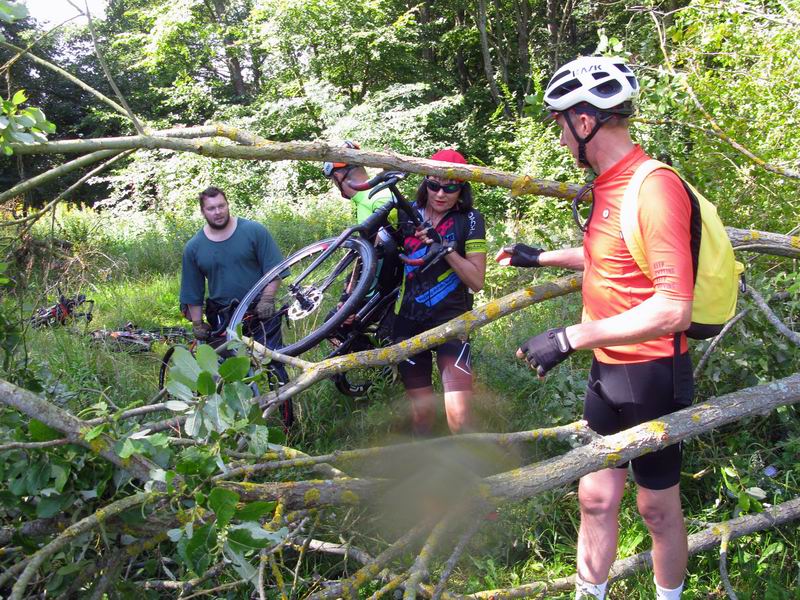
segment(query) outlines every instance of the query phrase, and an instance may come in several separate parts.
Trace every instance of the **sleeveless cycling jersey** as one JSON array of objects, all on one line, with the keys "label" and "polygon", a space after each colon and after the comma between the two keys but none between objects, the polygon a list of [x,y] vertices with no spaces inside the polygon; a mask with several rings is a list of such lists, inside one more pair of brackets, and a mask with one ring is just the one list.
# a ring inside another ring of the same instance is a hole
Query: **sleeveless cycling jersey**
[{"label": "sleeveless cycling jersey", "polygon": [[[595,180],[593,192],[594,209],[584,240],[583,321],[592,321],[618,315],[640,304],[657,292],[671,299],[690,301],[693,297],[694,280],[690,242],[691,205],[682,183],[673,172],[663,169],[651,173],[644,181],[639,195],[638,218],[652,281],[640,269],[628,249],[622,235],[620,220],[620,209],[625,190],[637,166],[650,158],[637,146],[631,152]],[[674,355],[673,335],[669,334],[646,342],[594,349],[597,361],[610,364],[643,362]],[[681,353],[687,350],[685,336],[681,336]]]}]

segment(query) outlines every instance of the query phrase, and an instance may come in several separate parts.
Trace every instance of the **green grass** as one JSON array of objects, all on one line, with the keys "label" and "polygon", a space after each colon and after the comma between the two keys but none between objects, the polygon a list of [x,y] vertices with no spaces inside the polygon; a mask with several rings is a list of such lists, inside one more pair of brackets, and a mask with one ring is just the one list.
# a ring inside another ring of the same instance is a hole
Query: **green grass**
[{"label": "green grass", "polygon": [[[177,304],[180,247],[196,229],[197,222],[148,220],[138,226],[103,220],[95,215],[69,214],[64,229],[84,258],[62,274],[97,302],[94,320],[87,328],[114,328],[130,321],[143,328],[182,324]],[[517,431],[568,423],[580,417],[590,355],[581,352],[541,381],[512,355],[521,342],[542,330],[580,319],[580,297],[574,295],[539,304],[483,328],[472,338],[477,382],[474,406],[480,430]],[[790,407],[687,441],[682,486],[687,518],[709,523],[732,518],[739,509],[738,492],[755,486],[765,490],[767,503],[775,504],[800,495],[800,421],[797,408]],[[484,525],[452,578],[454,588],[461,591],[507,586],[572,574],[579,517],[574,484],[499,509],[498,522]],[[129,355],[89,343],[85,328],[75,327],[27,332],[31,357],[42,365],[54,398],[77,411],[110,399],[120,407],[146,400],[156,391],[158,354]],[[325,380],[295,398],[299,422],[288,437],[291,444],[311,454],[405,440],[409,422],[408,405],[399,382],[377,383],[367,400],[353,400],[337,393],[332,383]],[[731,543],[728,564],[733,585],[740,598],[797,599],[800,586],[800,536],[796,523],[779,529],[752,535]],[[719,352],[738,361],[732,366],[715,357],[698,383],[699,399],[773,377],[797,367],[800,353],[779,343],[757,343],[758,339],[774,339],[757,318],[747,323],[749,335],[731,339]],[[282,248],[288,251],[334,232],[347,217],[319,210],[301,216],[283,205],[264,217]],[[724,598],[716,549],[691,558],[685,599]],[[637,513],[632,485],[624,500],[621,513],[620,558],[648,549],[650,540]],[[553,273],[513,273],[491,267],[484,298],[502,295],[537,277],[553,277]],[[646,571],[611,586],[609,599],[642,599],[653,598],[652,572]],[[364,536],[380,529],[375,518],[355,512],[348,512],[337,525],[371,545]],[[566,451],[567,444],[550,443],[523,450],[518,458],[530,461]],[[767,465],[775,466],[779,473],[771,478],[763,473]],[[30,289],[31,298],[41,293],[42,285]],[[781,353],[777,363],[769,352]]]}]

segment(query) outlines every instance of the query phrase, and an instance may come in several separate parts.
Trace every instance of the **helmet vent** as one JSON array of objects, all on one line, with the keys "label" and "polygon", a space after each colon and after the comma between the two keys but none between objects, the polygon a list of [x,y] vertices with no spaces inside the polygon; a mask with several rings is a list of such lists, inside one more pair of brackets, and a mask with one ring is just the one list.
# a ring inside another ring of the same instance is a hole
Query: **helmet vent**
[{"label": "helmet vent", "polygon": [[622,87],[618,81],[614,80],[609,80],[594,87],[591,91],[599,97],[606,98],[613,96],[621,91]]}]

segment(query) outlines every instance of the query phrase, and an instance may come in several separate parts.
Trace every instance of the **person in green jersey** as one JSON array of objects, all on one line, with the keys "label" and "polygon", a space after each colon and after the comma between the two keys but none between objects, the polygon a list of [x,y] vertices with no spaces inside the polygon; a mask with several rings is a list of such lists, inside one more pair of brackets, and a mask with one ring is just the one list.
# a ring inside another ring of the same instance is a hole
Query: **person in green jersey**
[{"label": "person in green jersey", "polygon": [[[350,200],[355,208],[357,222],[362,223],[373,213],[392,199],[392,192],[387,188],[380,190],[370,198],[370,190],[357,191],[351,185],[361,184],[371,179],[364,166],[338,162],[324,162],[323,173],[336,186],[342,197]],[[401,278],[401,264],[398,257],[398,245],[394,235],[395,231],[393,226],[390,224],[379,229],[373,241],[379,259],[375,282],[377,287],[388,293],[399,285]],[[344,141],[343,148],[361,149],[357,143],[350,141]],[[389,222],[398,222],[394,209],[389,216]],[[349,317],[344,326],[352,325],[353,317]]]}]

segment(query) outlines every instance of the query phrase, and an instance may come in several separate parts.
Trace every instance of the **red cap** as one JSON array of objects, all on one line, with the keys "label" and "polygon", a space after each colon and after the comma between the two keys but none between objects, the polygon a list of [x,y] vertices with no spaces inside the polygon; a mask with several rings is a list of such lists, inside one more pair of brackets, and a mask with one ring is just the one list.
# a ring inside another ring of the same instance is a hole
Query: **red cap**
[{"label": "red cap", "polygon": [[438,151],[430,157],[431,160],[456,163],[461,164],[468,164],[464,156],[455,150],[450,148],[446,148]]}]

